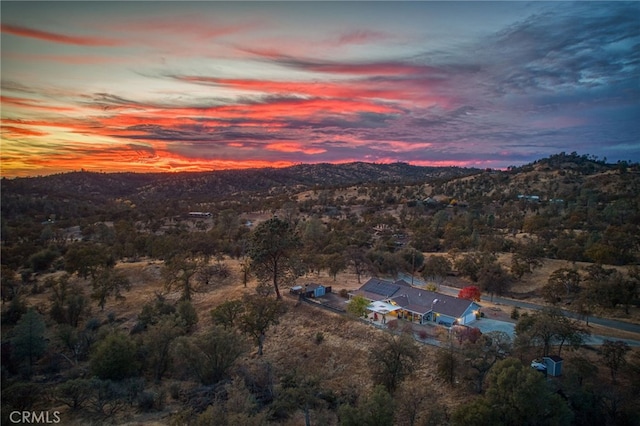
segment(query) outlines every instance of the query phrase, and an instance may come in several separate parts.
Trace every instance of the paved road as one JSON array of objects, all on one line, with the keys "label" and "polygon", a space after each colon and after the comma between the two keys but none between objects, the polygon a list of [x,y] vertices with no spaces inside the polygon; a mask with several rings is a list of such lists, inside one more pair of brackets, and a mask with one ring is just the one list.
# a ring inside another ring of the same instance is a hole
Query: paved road
[{"label": "paved road", "polygon": [[[589,317],[589,323],[617,329],[623,331],[631,332],[640,334],[640,324],[635,324],[623,321],[601,318],[600,317]],[[535,304],[518,300],[499,297],[482,296],[481,300],[490,302],[500,304],[538,310],[544,308],[544,305]],[[439,291],[446,294],[457,296],[460,289],[443,285],[441,285]],[[565,310],[561,310],[566,316],[577,319],[581,319],[576,313]],[[413,279],[414,285],[423,285],[426,283],[422,280],[415,277]],[[399,277],[411,283],[411,275],[403,275]]]},{"label": "paved road", "polygon": [[[484,333],[495,331],[501,331],[506,333],[513,338],[515,337],[515,323],[485,318],[483,318],[475,322],[471,325],[480,329]],[[605,340],[612,340],[608,337],[599,335],[588,335],[583,337],[584,341],[584,344],[588,345],[597,346],[602,345]],[[620,340],[625,342],[630,346],[640,346],[640,339],[636,340],[630,339],[620,339],[616,338],[615,340]]]}]

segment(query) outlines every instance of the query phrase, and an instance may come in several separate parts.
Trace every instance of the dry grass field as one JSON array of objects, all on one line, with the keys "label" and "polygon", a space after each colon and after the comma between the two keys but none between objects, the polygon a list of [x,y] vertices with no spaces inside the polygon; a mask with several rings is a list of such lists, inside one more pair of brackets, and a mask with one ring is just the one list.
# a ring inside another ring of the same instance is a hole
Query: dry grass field
[{"label": "dry grass field", "polygon": [[[379,342],[387,332],[348,317],[301,302],[288,295],[287,289],[281,289],[287,309],[279,324],[269,330],[265,343],[263,356],[258,356],[253,345],[240,362],[246,368],[260,369],[266,364],[272,365],[274,377],[280,377],[292,369],[319,377],[322,386],[342,396],[369,391],[372,386],[369,355],[378,348]],[[131,263],[120,263],[115,267],[131,281],[131,289],[124,293],[125,299],[119,301],[109,300],[103,312],[92,304],[92,316],[105,321],[108,315],[115,315],[119,328],[130,331],[137,322],[137,317],[145,303],[153,301],[158,293],[162,293],[170,301],[177,301],[180,295],[178,291],[166,293],[161,275],[162,261],[140,261]],[[197,334],[211,325],[210,311],[222,302],[254,293],[257,284],[255,279],[250,280],[245,288],[242,284],[240,266],[237,260],[224,259],[231,272],[231,277],[222,283],[195,294],[192,301],[199,315]],[[412,380],[431,390],[434,397],[451,411],[468,400],[468,383],[462,381],[452,388],[437,377],[433,361],[439,348],[427,345],[419,345],[422,361],[419,370],[412,375]],[[514,286],[513,293],[524,300],[535,303],[541,301],[535,292],[552,271],[569,263],[545,259],[543,266]],[[126,419],[129,425],[143,425],[150,426],[166,424],[171,415],[180,409],[180,403],[168,397],[164,411],[149,413],[131,413]],[[309,275],[299,278],[298,283],[319,283],[332,287],[336,293],[343,289],[351,290],[360,287],[356,274],[339,273],[335,281],[325,273]],[[509,320],[511,307],[482,302],[489,319]],[[620,338],[638,339],[637,335],[615,331],[604,327],[592,326],[591,333]],[[29,297],[29,303],[40,307],[43,312],[47,309],[50,295],[46,292]],[[335,423],[335,413],[326,410],[313,414],[325,417],[329,424]],[[294,426],[304,422],[302,414],[298,414],[282,424]],[[198,387],[196,382],[180,382],[181,388]],[[585,356],[597,360],[597,352],[588,349]],[[510,258],[507,254],[499,259],[506,265]],[[464,280],[456,279],[455,285],[464,285]],[[166,388],[172,380],[168,379],[164,384]],[[570,358],[573,354],[567,350],[566,356]],[[368,277],[362,277],[364,283]]]}]

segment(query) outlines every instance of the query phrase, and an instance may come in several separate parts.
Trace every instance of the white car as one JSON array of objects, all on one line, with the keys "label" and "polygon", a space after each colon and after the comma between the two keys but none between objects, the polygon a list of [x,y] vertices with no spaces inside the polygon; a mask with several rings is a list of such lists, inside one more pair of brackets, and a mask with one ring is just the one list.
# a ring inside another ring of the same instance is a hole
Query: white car
[{"label": "white car", "polygon": [[547,365],[539,360],[533,360],[530,365],[530,366],[538,371],[546,371],[547,369]]}]

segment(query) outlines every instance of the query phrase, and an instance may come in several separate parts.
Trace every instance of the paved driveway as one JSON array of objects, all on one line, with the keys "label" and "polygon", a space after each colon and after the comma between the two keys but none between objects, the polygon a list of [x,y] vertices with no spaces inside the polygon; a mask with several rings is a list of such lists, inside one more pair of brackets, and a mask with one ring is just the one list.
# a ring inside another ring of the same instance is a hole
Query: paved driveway
[{"label": "paved driveway", "polygon": [[476,327],[480,329],[484,333],[495,331],[501,331],[507,333],[513,339],[515,335],[515,324],[510,322],[495,320],[486,318],[482,318],[469,325],[472,327]]}]

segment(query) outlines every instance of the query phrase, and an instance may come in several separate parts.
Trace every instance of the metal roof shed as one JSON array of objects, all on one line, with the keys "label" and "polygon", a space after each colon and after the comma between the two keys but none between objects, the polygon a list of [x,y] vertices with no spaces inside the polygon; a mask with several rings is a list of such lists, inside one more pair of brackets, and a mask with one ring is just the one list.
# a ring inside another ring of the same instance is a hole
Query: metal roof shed
[{"label": "metal roof shed", "polygon": [[543,357],[543,361],[544,361],[547,367],[547,374],[551,376],[559,376],[562,374],[562,370],[563,358],[553,355],[549,356]]}]

